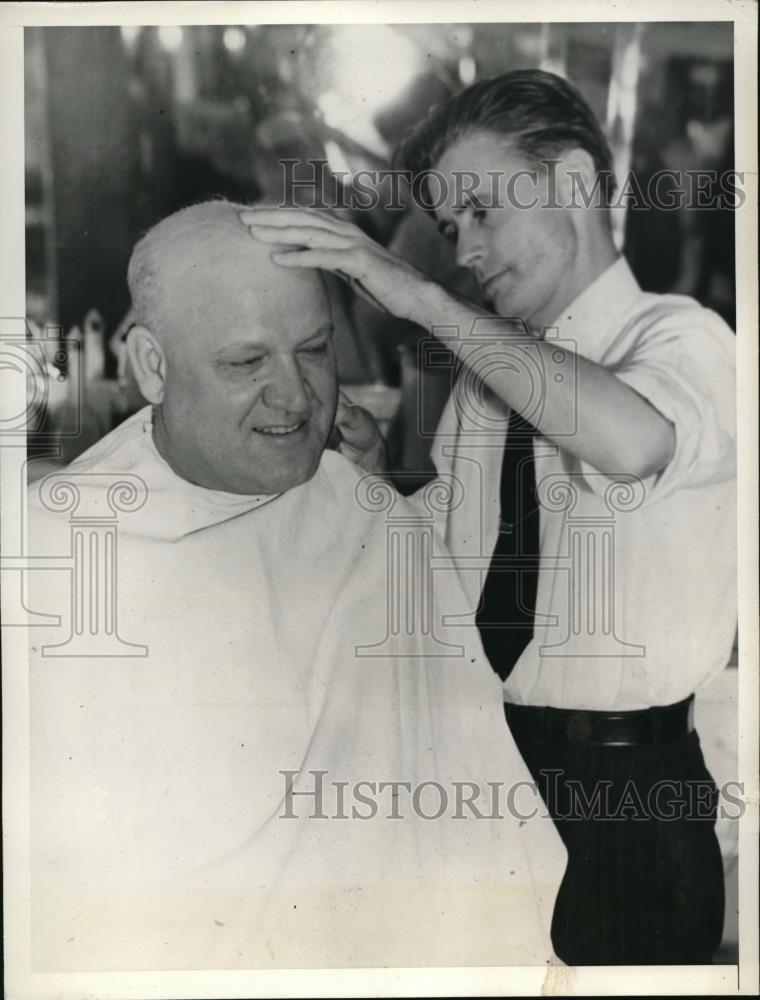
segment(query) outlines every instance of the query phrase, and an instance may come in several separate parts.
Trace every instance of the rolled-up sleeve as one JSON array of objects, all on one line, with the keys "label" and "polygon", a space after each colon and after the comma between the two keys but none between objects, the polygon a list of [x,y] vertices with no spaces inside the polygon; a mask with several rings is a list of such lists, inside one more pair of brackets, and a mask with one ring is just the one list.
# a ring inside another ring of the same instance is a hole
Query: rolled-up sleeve
[{"label": "rolled-up sleeve", "polygon": [[[661,498],[676,489],[704,486],[725,481],[736,476],[735,365],[735,337],[720,318],[702,309],[684,310],[675,326],[670,316],[645,331],[629,354],[611,369],[618,379],[644,398],[674,425],[676,450],[666,468],[644,482],[649,499]],[[598,489],[605,478],[586,462],[580,461],[580,467],[592,489]]]}]

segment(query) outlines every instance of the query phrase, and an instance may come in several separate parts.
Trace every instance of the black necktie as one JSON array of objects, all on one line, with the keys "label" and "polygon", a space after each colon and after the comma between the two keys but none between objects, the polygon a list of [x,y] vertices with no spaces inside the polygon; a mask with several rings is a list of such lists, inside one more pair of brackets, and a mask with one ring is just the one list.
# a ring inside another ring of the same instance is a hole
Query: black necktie
[{"label": "black necktie", "polygon": [[486,653],[495,671],[505,680],[533,635],[539,559],[539,507],[537,499],[533,447],[535,428],[513,410],[509,420],[501,470],[499,532],[486,579],[476,621]]}]

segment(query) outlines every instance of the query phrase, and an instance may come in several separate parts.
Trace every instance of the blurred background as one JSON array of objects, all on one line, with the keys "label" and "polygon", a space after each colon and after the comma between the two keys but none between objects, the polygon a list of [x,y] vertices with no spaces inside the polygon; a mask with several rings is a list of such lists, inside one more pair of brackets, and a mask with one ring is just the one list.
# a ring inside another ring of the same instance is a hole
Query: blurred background
[{"label": "blurred background", "polygon": [[[643,185],[656,170],[730,169],[733,164],[733,96],[732,23],[635,24],[319,25],[26,28],[25,39],[27,313],[32,331],[46,329],[47,436],[60,424],[59,460],[67,462],[143,403],[118,354],[130,307],[125,276],[130,251],[140,234],[161,218],[187,204],[217,195],[244,202],[283,199],[283,169],[277,159],[297,159],[296,180],[316,174],[324,197],[333,202],[349,194],[356,171],[385,169],[400,138],[429,108],[479,78],[514,69],[540,67],[568,77],[581,89],[608,133],[619,179],[632,169]],[[379,417],[389,433],[392,468],[429,474],[429,441],[418,428],[434,426],[451,384],[448,371],[421,371],[416,352],[420,329],[379,315],[334,282],[341,382]],[[733,211],[630,209],[615,220],[617,238],[645,290],[689,293],[734,323]],[[420,210],[394,211],[380,208],[343,214],[443,283],[473,298],[478,294],[429,219]],[[81,346],[75,367],[57,342],[58,335]],[[311,171],[308,159],[327,160],[327,169]],[[309,190],[293,189],[291,196],[309,198]],[[78,417],[66,412],[76,396]]]},{"label": "blurred background", "polygon": [[[70,461],[143,404],[123,358],[123,335],[131,320],[125,267],[136,239],[152,224],[182,206],[218,195],[242,202],[282,200],[282,158],[303,161],[295,177],[311,177],[303,162],[314,158],[328,162],[318,182],[330,202],[350,192],[356,171],[387,168],[398,140],[430,107],[478,79],[510,70],[539,67],[568,77],[581,89],[608,134],[619,179],[632,169],[642,184],[657,171],[733,168],[733,23],[490,24],[209,26],[26,28],[25,35],[27,335],[39,342],[39,366],[29,381],[29,393],[45,402],[30,439],[29,479]],[[350,396],[373,411],[388,435],[391,469],[415,473],[421,484],[430,473],[429,439],[420,429],[434,427],[451,385],[449,371],[423,369],[416,350],[424,331],[370,310],[335,278],[332,282],[340,379]],[[648,209],[615,213],[616,239],[645,290],[691,294],[735,325],[734,212]],[[448,287],[474,298],[478,294],[427,216],[412,207],[396,212],[381,207],[344,215]],[[701,703],[708,761],[717,781],[735,777],[735,671],[726,671],[720,685]],[[736,823],[718,829],[726,861],[728,900],[724,961],[736,959]]]}]

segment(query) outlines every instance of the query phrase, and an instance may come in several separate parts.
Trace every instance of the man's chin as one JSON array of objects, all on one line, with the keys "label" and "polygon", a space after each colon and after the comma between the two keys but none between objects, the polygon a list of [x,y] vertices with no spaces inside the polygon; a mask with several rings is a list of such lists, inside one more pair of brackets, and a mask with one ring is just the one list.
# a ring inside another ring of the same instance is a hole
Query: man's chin
[{"label": "man's chin", "polygon": [[246,489],[235,491],[266,495],[277,495],[304,484],[314,477],[319,466],[323,449],[317,451],[306,455],[294,455],[287,458],[283,455],[281,461],[267,471],[263,471],[260,463],[254,470],[251,476],[240,476],[241,480],[246,479]]},{"label": "man's chin", "polygon": [[271,492],[282,493],[302,485],[312,479],[316,473],[319,463],[319,458],[307,467],[300,467],[291,473],[277,477],[277,489]]},{"label": "man's chin", "polygon": [[524,305],[514,293],[505,291],[497,291],[491,301],[492,308],[497,315],[507,318],[528,320],[525,314]]}]

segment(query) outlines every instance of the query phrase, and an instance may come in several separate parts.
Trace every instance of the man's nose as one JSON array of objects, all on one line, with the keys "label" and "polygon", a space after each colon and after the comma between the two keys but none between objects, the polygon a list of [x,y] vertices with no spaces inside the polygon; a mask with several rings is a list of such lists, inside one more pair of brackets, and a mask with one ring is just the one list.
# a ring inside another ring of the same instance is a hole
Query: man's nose
[{"label": "man's nose", "polygon": [[456,259],[458,265],[469,268],[477,272],[480,264],[483,260],[485,255],[485,248],[482,235],[475,231],[462,228],[458,234]]},{"label": "man's nose", "polygon": [[269,408],[279,410],[294,416],[301,416],[309,412],[310,406],[310,399],[308,387],[295,358],[291,356],[279,355],[273,359],[273,369],[271,373],[271,377],[263,389],[263,400]]}]

